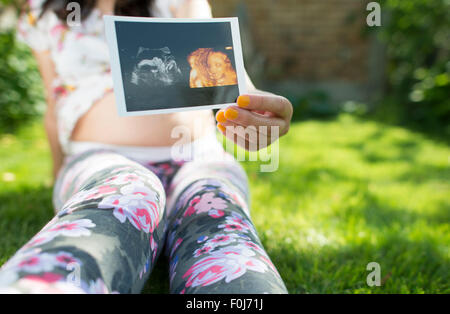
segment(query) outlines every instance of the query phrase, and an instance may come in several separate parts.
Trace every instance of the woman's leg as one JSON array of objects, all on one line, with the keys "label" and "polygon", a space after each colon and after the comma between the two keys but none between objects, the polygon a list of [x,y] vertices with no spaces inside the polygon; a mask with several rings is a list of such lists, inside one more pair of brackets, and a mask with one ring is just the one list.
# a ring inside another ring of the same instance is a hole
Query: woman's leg
[{"label": "woman's leg", "polygon": [[220,162],[191,162],[184,165],[174,178],[168,202],[169,227],[166,251],[170,261],[170,279],[171,293],[287,293],[284,283],[261,244],[250,218],[248,207],[247,179],[245,173],[239,164],[235,160]]},{"label": "woman's leg", "polygon": [[0,291],[37,292],[77,292],[100,293],[110,292],[135,293],[141,290],[153,266],[164,240],[165,218],[165,193],[159,179],[149,170],[137,163],[118,154],[103,150],[95,150],[86,152],[67,161],[56,183],[54,191],[54,204],[58,214],[46,226],[11,258],[0,270]]}]

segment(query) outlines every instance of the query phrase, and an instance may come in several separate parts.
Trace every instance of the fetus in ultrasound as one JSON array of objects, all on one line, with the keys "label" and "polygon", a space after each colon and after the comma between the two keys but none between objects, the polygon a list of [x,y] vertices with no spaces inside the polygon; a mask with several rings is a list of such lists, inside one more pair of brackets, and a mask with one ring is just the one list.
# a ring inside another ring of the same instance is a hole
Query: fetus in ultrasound
[{"label": "fetus in ultrasound", "polygon": [[188,57],[188,61],[191,67],[190,76],[190,87],[195,88],[219,86],[233,85],[237,84],[237,75],[228,56],[224,52],[216,51],[211,48],[200,48],[192,52]]},{"label": "fetus in ultrasound", "polygon": [[131,83],[141,87],[160,87],[169,86],[180,81],[182,77],[182,73],[178,66],[174,57],[171,53],[170,49],[166,47],[155,49],[140,47],[136,56],[136,62],[131,77]]}]

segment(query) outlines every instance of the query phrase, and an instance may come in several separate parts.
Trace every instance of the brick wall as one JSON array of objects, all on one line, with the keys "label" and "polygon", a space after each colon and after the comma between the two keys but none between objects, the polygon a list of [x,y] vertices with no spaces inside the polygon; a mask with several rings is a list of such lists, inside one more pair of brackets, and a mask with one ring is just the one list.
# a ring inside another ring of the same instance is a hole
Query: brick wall
[{"label": "brick wall", "polygon": [[349,84],[353,82],[359,86],[366,83],[369,78],[369,52],[370,42],[364,34],[364,27],[367,14],[365,1],[361,0],[210,0],[215,17],[240,16],[249,16],[242,21],[248,20],[249,39],[242,35],[244,41],[250,39],[256,51],[264,56],[263,71],[264,79],[280,81],[299,81],[311,83],[316,82],[345,82]]}]

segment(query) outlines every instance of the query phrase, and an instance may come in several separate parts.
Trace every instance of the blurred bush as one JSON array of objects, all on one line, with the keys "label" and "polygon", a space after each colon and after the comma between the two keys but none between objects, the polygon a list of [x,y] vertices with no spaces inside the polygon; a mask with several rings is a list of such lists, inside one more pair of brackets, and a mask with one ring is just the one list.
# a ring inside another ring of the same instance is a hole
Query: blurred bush
[{"label": "blurred bush", "polygon": [[327,118],[332,117],[338,114],[341,110],[340,106],[331,100],[329,95],[327,92],[320,90],[313,90],[300,95],[302,96],[285,95],[290,100],[294,107],[294,111],[293,118],[294,121],[311,119],[312,118]]},{"label": "blurred bush", "polygon": [[[391,101],[385,101],[379,109],[383,112],[394,112],[399,122],[419,124],[423,127],[445,129],[449,132],[448,126],[450,119],[450,1],[446,0],[384,0],[380,2],[383,10],[388,16],[382,27],[374,29],[379,32],[380,39],[386,44],[388,68],[387,74],[388,84],[387,95]],[[391,109],[385,108],[390,105]]]},{"label": "blurred bush", "polygon": [[43,89],[41,80],[36,65],[35,61],[29,49],[24,45],[16,41],[15,34],[15,20],[18,13],[17,2],[11,1],[2,1],[0,4],[0,66],[0,132],[11,132],[20,125],[41,114],[44,106]]}]

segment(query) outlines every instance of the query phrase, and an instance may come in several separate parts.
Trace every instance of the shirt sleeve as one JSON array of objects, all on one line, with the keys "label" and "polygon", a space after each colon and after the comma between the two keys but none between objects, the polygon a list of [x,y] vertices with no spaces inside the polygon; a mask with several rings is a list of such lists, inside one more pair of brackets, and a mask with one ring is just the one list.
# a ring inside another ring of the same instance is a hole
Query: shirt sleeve
[{"label": "shirt sleeve", "polygon": [[47,12],[41,16],[43,0],[30,0],[26,9],[21,14],[18,20],[16,36],[19,41],[25,43],[32,49],[36,51],[44,51],[50,49],[50,43],[49,39],[50,33],[50,24],[49,26],[51,12]]}]

